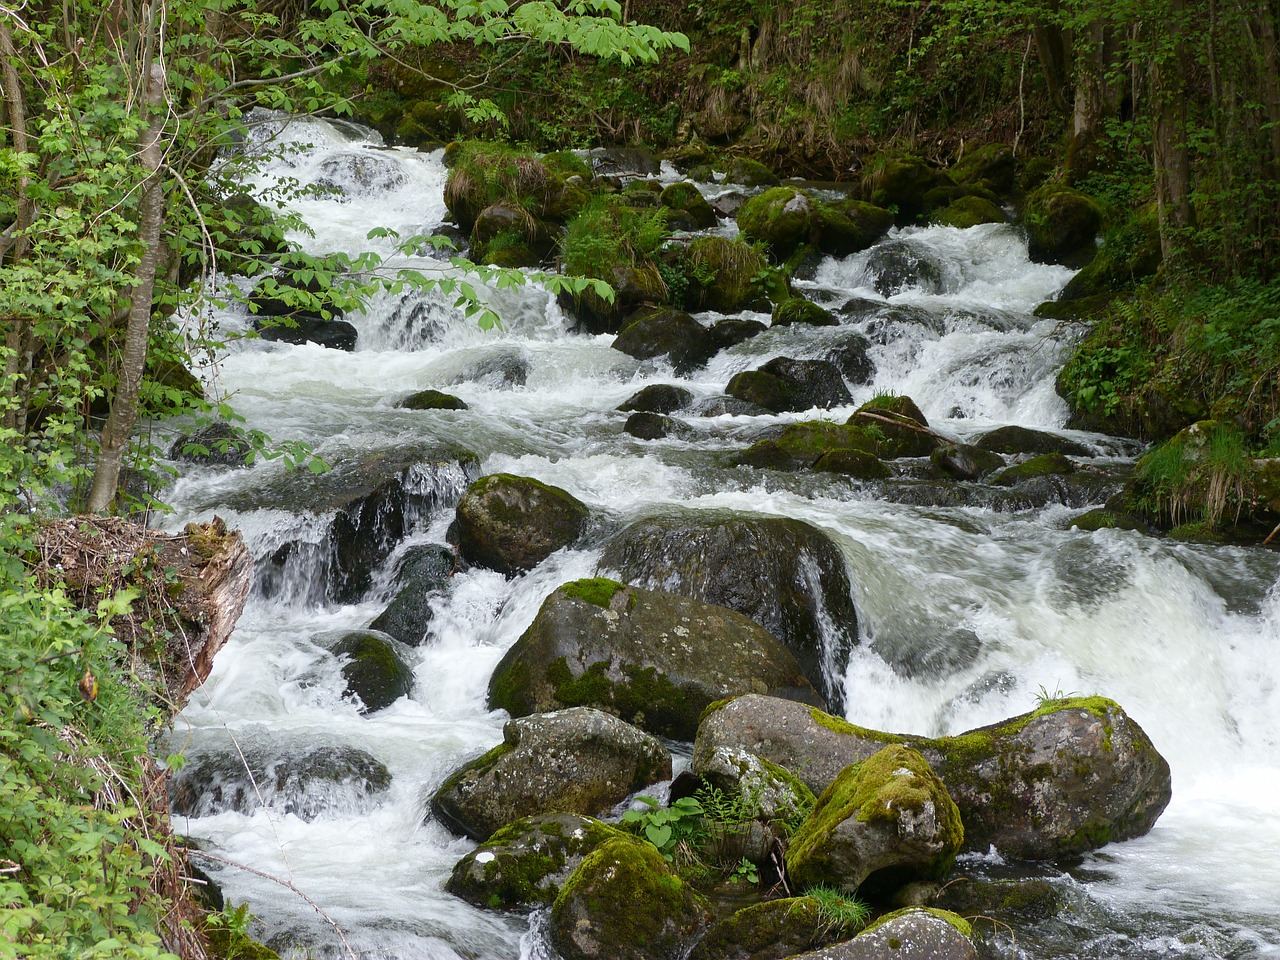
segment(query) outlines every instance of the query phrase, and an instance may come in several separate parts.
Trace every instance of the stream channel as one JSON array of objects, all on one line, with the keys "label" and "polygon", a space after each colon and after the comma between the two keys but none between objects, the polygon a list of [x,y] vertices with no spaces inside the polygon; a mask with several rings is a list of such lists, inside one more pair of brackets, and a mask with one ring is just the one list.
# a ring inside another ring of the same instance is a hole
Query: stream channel
[{"label": "stream channel", "polygon": [[[692,430],[686,438],[641,441],[625,433],[618,406],[646,384],[677,383],[702,399],[721,395],[730,376],[776,357],[823,358],[860,332],[870,338],[874,378],[850,388],[856,405],[883,391],[912,396],[937,431],[966,440],[1005,423],[1061,432],[1068,411],[1052,384],[1075,331],[1030,314],[1072,276],[1068,269],[1032,263],[1015,226],[896,228],[883,243],[903,243],[936,266],[937,281],[877,294],[867,253],[823,261],[798,291],[836,310],[852,300],[872,301],[837,327],[779,327],[719,353],[705,368],[677,378],[663,361],[638,361],[610,348],[612,337],[576,333],[553,299],[535,285],[488,294],[503,329],[485,332],[441,295],[380,296],[350,320],[360,331],[354,352],[236,339],[218,358],[216,384],[251,428],[312,445],[339,477],[349,463],[406,462],[417,450],[459,445],[475,452],[476,465],[415,472],[422,514],[358,599],[339,604],[316,588],[319,550],[331,520],[324,477],[287,473],[278,460],[237,469],[183,465],[162,524],[172,529],[217,515],[242,532],[261,566],[289,542],[294,560],[260,582],[234,634],[176,725],[170,748],[188,754],[188,769],[237,752],[274,761],[357,747],[387,767],[392,783],[380,793],[264,781],[261,802],[219,803],[206,796],[174,826],[217,856],[254,868],[214,870],[230,903],[249,902],[264,941],[298,956],[348,956],[329,923],[298,894],[264,875],[286,880],[338,922],[358,957],[555,960],[542,932],[544,917],[483,912],[442,890],[454,863],[474,845],[428,817],[426,799],[452,770],[500,742],[505,713],[485,708],[488,675],[556,585],[595,574],[604,533],[638,518],[671,511],[736,511],[801,519],[822,529],[845,554],[860,637],[843,680],[849,721],[874,728],[933,736],[959,732],[1033,709],[1038,692],[1100,694],[1118,700],[1172,765],[1173,800],[1148,836],[1107,846],[1073,863],[1017,867],[992,854],[963,856],[958,867],[974,875],[1047,877],[1068,905],[1056,918],[995,935],[1002,956],[1033,958],[1280,958],[1280,554],[1266,550],[1194,545],[1117,530],[1081,533],[1069,524],[1090,502],[1029,506],[974,484],[961,506],[918,505],[908,460],[899,479],[863,483],[833,474],[726,467],[726,458],[776,424],[825,416],[842,423],[855,407],[764,417],[678,415]],[[525,475],[562,487],[590,506],[601,533],[512,579],[478,567],[456,574],[435,600],[427,642],[409,651],[416,680],[413,694],[366,718],[343,693],[340,663],[319,641],[329,631],[366,627],[392,596],[397,558],[414,545],[443,542],[458,497],[471,478],[496,471]],[[253,186],[263,191],[278,177],[335,184],[342,193],[292,202],[315,235],[295,238],[310,252],[391,250],[391,241],[365,239],[371,227],[429,234],[446,217],[442,155],[384,148],[370,132],[307,119],[278,126],[297,149],[267,165]],[[458,395],[470,409],[420,412],[396,408],[404,396],[430,386]],[[1066,430],[1090,449],[1101,470],[1138,452],[1129,441]],[[215,314],[223,335],[248,328],[247,312],[233,306]],[[449,270],[426,257],[409,265]],[[730,187],[703,185],[710,198]]]}]

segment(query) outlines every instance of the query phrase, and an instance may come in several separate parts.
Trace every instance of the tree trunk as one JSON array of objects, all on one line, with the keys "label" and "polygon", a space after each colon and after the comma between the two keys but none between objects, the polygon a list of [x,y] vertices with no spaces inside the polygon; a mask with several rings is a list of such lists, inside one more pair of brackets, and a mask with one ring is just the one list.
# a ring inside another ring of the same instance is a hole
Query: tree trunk
[{"label": "tree trunk", "polygon": [[1187,139],[1186,96],[1186,77],[1189,66],[1184,39],[1184,0],[1171,0],[1168,27],[1173,33],[1173,42],[1168,54],[1158,49],[1152,59],[1150,71],[1154,112],[1153,148],[1157,207],[1162,256],[1167,264],[1176,263],[1186,243],[1188,230],[1195,224],[1191,202],[1191,184],[1190,161]]},{"label": "tree trunk", "polygon": [[1258,19],[1260,46],[1259,70],[1263,101],[1269,123],[1269,135],[1271,154],[1269,165],[1272,179],[1280,179],[1280,53],[1275,22],[1269,1],[1263,0],[1258,6],[1256,15]]},{"label": "tree trunk", "polygon": [[[7,317],[4,322],[4,366],[0,381],[0,389],[11,393],[11,402],[4,407],[0,425],[24,434],[26,421],[25,389],[20,389],[29,338],[30,324],[21,317]],[[19,60],[8,23],[0,20],[0,80],[3,86],[3,97],[14,154],[19,155],[29,152],[26,124],[25,105],[18,69]],[[15,220],[0,238],[0,266],[6,258],[16,261],[25,257],[28,244],[27,233],[34,218],[34,205],[28,195],[30,176],[22,171],[16,180],[17,203]]]},{"label": "tree trunk", "polygon": [[[1040,20],[1032,24],[1032,32],[1050,100],[1056,108],[1065,110],[1068,106],[1065,92],[1070,50],[1070,45],[1060,25],[1044,20]],[[1058,5],[1056,0],[1050,6],[1050,14],[1057,14]]]},{"label": "tree trunk", "polygon": [[143,185],[139,221],[139,236],[144,252],[135,270],[122,366],[112,406],[100,438],[99,453],[87,506],[88,513],[106,512],[115,498],[124,453],[136,422],[138,397],[146,359],[155,279],[161,256],[161,237],[164,209],[162,133],[164,116],[160,109],[164,101],[164,69],[158,63],[151,66],[145,102],[153,117],[140,145],[140,158],[147,175]]}]

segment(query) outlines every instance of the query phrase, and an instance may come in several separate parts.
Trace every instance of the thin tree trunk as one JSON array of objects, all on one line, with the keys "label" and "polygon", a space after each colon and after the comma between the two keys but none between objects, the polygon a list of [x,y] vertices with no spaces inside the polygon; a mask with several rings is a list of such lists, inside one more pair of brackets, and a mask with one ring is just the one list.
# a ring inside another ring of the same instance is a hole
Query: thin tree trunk
[{"label": "thin tree trunk", "polygon": [[1171,56],[1162,56],[1158,50],[1151,63],[1152,98],[1154,106],[1153,157],[1156,182],[1156,195],[1162,256],[1166,264],[1175,262],[1186,243],[1186,233],[1194,224],[1191,196],[1190,158],[1187,141],[1186,84],[1188,61],[1183,35],[1184,0],[1171,0],[1169,26],[1175,33]]},{"label": "thin tree trunk", "polygon": [[[25,390],[20,387],[30,323],[22,317],[12,316],[4,320],[5,359],[0,389],[12,392],[13,402],[5,408],[1,423],[5,428],[23,433],[26,425]],[[18,155],[29,153],[23,92],[17,68],[19,61],[8,23],[0,19],[0,79],[3,85],[3,95],[14,152]],[[8,258],[15,261],[24,258],[29,243],[27,233],[34,218],[34,205],[28,195],[30,176],[22,171],[17,178],[17,199],[16,218],[4,237],[0,237],[0,265]]]},{"label": "thin tree trunk", "polygon": [[1269,1],[1258,4],[1257,12],[1261,52],[1259,67],[1263,100],[1270,126],[1269,133],[1271,151],[1270,166],[1272,179],[1280,179],[1280,51],[1278,47],[1277,32]]},{"label": "thin tree trunk", "polygon": [[143,246],[143,254],[135,270],[122,367],[111,409],[100,439],[100,448],[87,507],[90,513],[104,513],[115,499],[123,457],[137,418],[137,405],[146,358],[155,279],[161,256],[161,232],[163,224],[164,198],[162,173],[163,151],[161,144],[164,116],[159,110],[164,101],[164,72],[160,64],[153,64],[150,70],[145,102],[152,113],[152,120],[140,146],[140,158],[148,176],[143,185],[139,222],[139,238]]}]

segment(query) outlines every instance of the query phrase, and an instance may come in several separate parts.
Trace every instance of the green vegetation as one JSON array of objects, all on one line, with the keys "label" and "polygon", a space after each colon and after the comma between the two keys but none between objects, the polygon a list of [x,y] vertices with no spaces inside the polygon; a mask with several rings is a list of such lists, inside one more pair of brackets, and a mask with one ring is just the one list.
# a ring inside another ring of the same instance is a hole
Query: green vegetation
[{"label": "green vegetation", "polygon": [[871,919],[871,907],[846,891],[826,885],[818,885],[807,888],[802,895],[817,900],[819,920],[827,930],[842,937],[852,936],[863,930]]}]

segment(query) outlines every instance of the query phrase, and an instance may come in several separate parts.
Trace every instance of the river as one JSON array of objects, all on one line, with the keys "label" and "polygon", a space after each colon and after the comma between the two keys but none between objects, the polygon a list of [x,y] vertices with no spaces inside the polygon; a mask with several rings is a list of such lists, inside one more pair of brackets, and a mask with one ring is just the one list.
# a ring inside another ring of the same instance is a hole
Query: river
[{"label": "river", "polygon": [[[510,471],[564,487],[612,524],[671,508],[739,510],[804,519],[822,529],[844,550],[862,636],[844,679],[851,722],[924,736],[954,733],[1030,710],[1043,693],[1101,694],[1115,699],[1141,724],[1173,769],[1173,800],[1150,834],[1041,871],[1070,903],[1058,918],[997,936],[1003,956],[1033,958],[1280,958],[1280,554],[1259,549],[1190,545],[1118,530],[1079,532],[1067,524],[1078,509],[913,506],[881,486],[815,473],[787,474],[724,466],[724,452],[741,448],[765,426],[806,416],[688,418],[693,437],[644,442],[625,433],[617,406],[647,383],[677,383],[700,397],[718,396],[731,376],[775,356],[817,357],[857,330],[871,334],[874,381],[851,389],[857,404],[887,390],[913,397],[938,431],[964,439],[1005,423],[1059,431],[1068,412],[1052,385],[1074,331],[1030,314],[1072,275],[1064,268],[1030,263],[1016,227],[990,224],[965,230],[938,227],[895,229],[887,242],[905,242],[939,266],[939,282],[882,297],[870,288],[866,253],[822,262],[800,292],[835,307],[858,296],[884,305],[838,328],[778,328],[721,353],[705,369],[677,378],[663,362],[639,362],[610,348],[611,337],[574,334],[554,300],[535,286],[491,295],[503,329],[485,332],[442,297],[383,295],[349,320],[360,330],[355,351],[236,340],[218,358],[216,383],[248,425],[281,440],[305,440],[331,465],[429,443],[461,444],[478,455],[481,473]],[[443,542],[458,490],[448,487],[360,602],[338,605],[317,597],[297,568],[289,589],[257,594],[174,730],[172,747],[195,757],[230,748],[275,757],[353,746],[369,752],[392,773],[391,787],[373,800],[352,794],[312,797],[309,817],[284,812],[284,792],[256,809],[175,818],[175,826],[220,857],[254,868],[216,871],[230,901],[247,901],[272,945],[298,944],[320,958],[347,954],[332,926],[297,890],[337,923],[359,957],[550,959],[539,919],[480,911],[442,891],[443,881],[471,844],[426,818],[426,798],[455,767],[499,742],[505,715],[484,706],[488,674],[558,583],[595,573],[600,543],[560,551],[531,572],[511,579],[479,568],[457,574],[438,601],[428,643],[414,649],[415,693],[367,718],[343,698],[339,663],[313,638],[326,631],[365,626],[385,607],[394,560],[412,544]],[[444,217],[442,156],[379,147],[375,134],[296,120],[281,134],[299,148],[265,166],[255,185],[261,192],[279,178],[337,181],[347,194],[291,201],[315,235],[297,239],[312,252],[393,248],[365,235],[377,225],[410,235],[432,231]],[[169,493],[169,529],[216,514],[241,531],[260,560],[291,540],[320,542],[329,518],[275,460],[236,470],[188,466]],[[457,394],[469,410],[415,412],[395,407],[404,396],[428,386]],[[467,374],[493,356],[517,357],[528,372],[523,385]],[[1069,431],[1108,464],[1136,453],[1129,442]],[[342,180],[342,157],[373,156],[385,176]],[[961,860],[963,869],[998,877],[1011,869],[995,854]],[[227,307],[214,315],[224,335],[247,327],[244,309]],[[843,421],[853,407],[822,414]],[[926,654],[934,669],[912,669]]]}]

